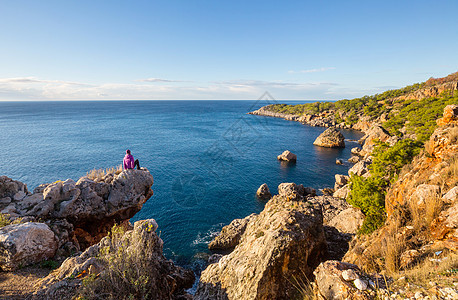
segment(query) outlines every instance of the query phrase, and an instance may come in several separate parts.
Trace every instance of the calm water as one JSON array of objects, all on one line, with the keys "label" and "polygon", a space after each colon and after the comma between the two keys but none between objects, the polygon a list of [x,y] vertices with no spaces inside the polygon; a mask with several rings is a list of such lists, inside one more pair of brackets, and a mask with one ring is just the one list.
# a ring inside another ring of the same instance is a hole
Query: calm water
[{"label": "calm water", "polygon": [[[207,251],[207,244],[221,228],[235,218],[240,218],[263,209],[264,203],[255,199],[255,192],[262,183],[267,183],[273,193],[281,182],[295,182],[316,188],[333,187],[335,173],[347,173],[349,165],[340,166],[335,164],[335,158],[349,158],[352,142],[347,142],[346,149],[325,149],[311,145],[313,141],[325,129],[306,126],[299,123],[274,118],[246,115],[248,111],[259,108],[267,103],[250,101],[124,101],[120,102],[16,102],[12,103],[0,102],[0,175],[5,175],[28,184],[30,191],[39,184],[70,178],[76,180],[91,169],[107,168],[120,164],[127,148],[154,176],[154,195],[132,221],[150,218],[157,219],[161,236],[165,243],[165,254],[180,264],[193,267],[198,270]],[[281,165],[275,157],[287,148],[298,156],[297,164],[290,166]],[[358,132],[342,131],[346,139],[357,139],[362,135]]]}]

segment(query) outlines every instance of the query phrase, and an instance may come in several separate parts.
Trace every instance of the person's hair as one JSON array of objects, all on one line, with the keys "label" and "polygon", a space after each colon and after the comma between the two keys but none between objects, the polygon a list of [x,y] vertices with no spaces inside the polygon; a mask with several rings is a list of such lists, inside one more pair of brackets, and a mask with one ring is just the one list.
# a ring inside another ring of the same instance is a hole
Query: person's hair
[{"label": "person's hair", "polygon": [[131,151],[130,150],[126,150],[127,155],[128,154],[131,154]]}]

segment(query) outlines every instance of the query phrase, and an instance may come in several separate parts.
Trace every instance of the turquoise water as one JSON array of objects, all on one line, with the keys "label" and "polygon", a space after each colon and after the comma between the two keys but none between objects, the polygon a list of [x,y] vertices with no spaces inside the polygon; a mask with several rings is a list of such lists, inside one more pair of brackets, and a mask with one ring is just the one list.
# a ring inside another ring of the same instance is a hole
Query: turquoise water
[{"label": "turquoise water", "polygon": [[[255,192],[262,183],[267,183],[273,193],[281,182],[293,182],[316,188],[333,187],[335,173],[345,174],[351,165],[335,165],[335,158],[349,159],[352,142],[347,142],[346,149],[328,149],[312,146],[313,141],[324,129],[275,118],[247,115],[246,113],[267,104],[262,101],[116,101],[110,102],[0,102],[0,175],[6,175],[27,184],[30,190],[40,184],[70,178],[76,180],[91,169],[107,168],[120,164],[127,148],[154,176],[154,195],[132,221],[153,218],[157,220],[161,237],[165,244],[165,255],[182,265],[193,267],[197,272],[201,266],[207,252],[207,244],[221,228],[235,218],[240,218],[263,209],[264,203],[256,199]],[[275,157],[287,149],[298,155],[298,162],[294,165],[282,165]],[[342,131],[346,139],[357,139],[362,135],[358,132]]]}]

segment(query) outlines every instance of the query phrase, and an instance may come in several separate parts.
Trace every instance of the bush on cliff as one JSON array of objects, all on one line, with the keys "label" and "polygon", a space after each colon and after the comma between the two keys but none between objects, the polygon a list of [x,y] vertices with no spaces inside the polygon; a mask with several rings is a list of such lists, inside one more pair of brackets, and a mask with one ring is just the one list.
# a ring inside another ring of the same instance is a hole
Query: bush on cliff
[{"label": "bush on cliff", "polygon": [[350,182],[351,186],[351,192],[348,199],[349,203],[361,209],[365,215],[365,219],[360,231],[363,233],[370,233],[382,226],[386,218],[385,203],[385,198],[386,192],[389,187],[396,179],[403,166],[410,162],[420,151],[422,144],[421,142],[406,139],[398,142],[391,147],[386,143],[378,143],[372,153],[373,161],[370,167],[370,176],[367,178],[353,175]]},{"label": "bush on cliff", "polygon": [[79,299],[98,299],[102,298],[111,299],[149,299],[153,294],[151,290],[155,286],[151,284],[152,280],[148,265],[150,262],[148,255],[148,249],[131,248],[123,237],[126,231],[124,227],[115,225],[109,235],[111,242],[111,246],[103,249],[100,259],[104,260],[107,264],[106,271],[96,275],[90,275],[84,279]]}]

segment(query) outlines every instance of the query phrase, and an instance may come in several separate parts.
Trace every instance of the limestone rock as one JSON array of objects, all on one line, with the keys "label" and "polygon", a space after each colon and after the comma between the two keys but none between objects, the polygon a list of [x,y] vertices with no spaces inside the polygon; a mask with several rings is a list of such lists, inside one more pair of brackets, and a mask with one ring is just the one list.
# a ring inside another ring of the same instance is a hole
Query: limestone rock
[{"label": "limestone rock", "polygon": [[5,271],[14,270],[22,266],[26,266],[49,258],[53,257],[57,249],[57,241],[53,232],[45,223],[28,222],[27,223],[10,225],[0,228],[0,268]]},{"label": "limestone rock", "polygon": [[344,148],[345,146],[344,137],[340,131],[335,128],[328,128],[321,134],[317,137],[313,144],[317,146],[333,148]]},{"label": "limestone rock", "polygon": [[402,253],[400,257],[400,268],[405,268],[413,264],[418,257],[420,256],[420,252],[416,250],[407,250]]},{"label": "limestone rock", "polygon": [[356,273],[354,269],[347,269],[343,271],[342,271],[341,275],[344,280],[347,281],[352,281],[358,279],[359,279],[359,275]]},{"label": "limestone rock", "polygon": [[362,160],[357,163],[351,168],[350,168],[348,172],[349,176],[352,176],[352,174],[359,176],[362,176],[368,173],[369,171],[368,166],[369,168],[370,162],[366,160]]},{"label": "limestone rock", "polygon": [[458,105],[456,104],[452,104],[454,105],[449,105],[445,107],[443,115],[444,116],[436,121],[438,126],[444,126],[451,123],[458,123]]},{"label": "limestone rock", "polygon": [[360,157],[355,155],[348,159],[348,162],[355,164],[361,160],[361,159]]},{"label": "limestone rock", "polygon": [[359,156],[363,156],[365,155],[360,155],[361,151],[362,151],[362,149],[358,147],[355,147],[351,149],[351,153],[354,155]]},{"label": "limestone rock", "polygon": [[[135,215],[146,201],[154,193],[151,189],[153,182],[153,176],[144,168],[140,170],[126,170],[116,175],[111,173],[95,181],[87,177],[82,177],[76,182],[70,179],[49,184],[43,184],[36,188],[33,194],[29,193],[25,184],[11,179],[5,176],[0,176],[0,212],[7,213],[14,218],[22,218],[26,220],[41,220],[48,223],[59,238],[59,254],[65,255],[63,247],[69,251],[73,249],[82,250],[100,241],[107,233],[115,223],[123,223]],[[74,244],[70,247],[69,242]]]},{"label": "limestone rock", "polygon": [[431,227],[431,232],[434,238],[439,240],[449,238],[456,241],[458,240],[458,203],[456,200],[453,205],[448,208],[440,213],[438,217],[432,222]]},{"label": "limestone rock", "polygon": [[306,199],[311,203],[319,205],[322,209],[323,219],[323,224],[327,225],[332,219],[338,215],[343,211],[351,207],[352,206],[343,199],[338,198],[330,196],[316,196]]},{"label": "limestone rock", "polygon": [[281,155],[277,156],[277,159],[283,161],[291,162],[295,162],[297,160],[297,156],[289,151],[290,150],[285,150]]},{"label": "limestone rock", "polygon": [[411,195],[410,200],[411,201],[415,201],[416,205],[420,206],[425,204],[428,198],[432,198],[439,197],[440,187],[436,185],[424,184],[420,184],[422,185],[417,186]]},{"label": "limestone rock", "polygon": [[357,266],[352,264],[333,260],[329,260],[320,264],[314,272],[315,278],[315,282],[319,291],[320,295],[326,299],[370,299],[370,297],[356,288],[349,282],[342,279],[342,271],[351,270],[358,275],[361,272]]},{"label": "limestone rock", "polygon": [[297,290],[290,278],[303,278],[304,274],[310,278],[313,270],[326,254],[326,247],[322,224],[322,216],[319,206],[302,201],[288,201],[281,195],[275,195],[266,205],[264,209],[255,220],[249,222],[245,231],[239,243],[231,253],[222,257],[218,263],[210,264],[202,273],[194,299],[290,299],[297,295]]},{"label": "limestone rock", "polygon": [[363,222],[365,217],[361,210],[357,208],[351,207],[342,211],[336,216],[328,222],[328,225],[337,228],[341,232],[355,234],[357,233]]},{"label": "limestone rock", "polygon": [[350,178],[349,176],[339,174],[335,174],[335,181],[334,190],[336,190],[342,187],[347,184]]},{"label": "limestone rock", "polygon": [[357,289],[363,291],[367,289],[368,285],[366,281],[359,278],[355,280],[354,279],[354,284]]},{"label": "limestone rock", "polygon": [[446,203],[451,203],[457,200],[458,200],[458,186],[456,186],[451,189],[445,194],[442,197],[443,201],[448,202]]},{"label": "limestone rock", "polygon": [[343,160],[341,159],[336,159],[336,164],[339,165],[343,165]]},{"label": "limestone rock", "polygon": [[344,199],[346,199],[349,195],[351,191],[349,185],[347,184],[342,187],[334,191],[333,197]]},{"label": "limestone rock", "polygon": [[211,250],[229,250],[234,248],[238,244],[240,240],[242,235],[245,231],[247,224],[258,216],[257,214],[252,214],[242,219],[235,219],[228,225],[223,227],[219,235],[217,236],[209,243],[208,248]]},{"label": "limestone rock", "polygon": [[316,190],[312,188],[308,187],[304,187],[302,184],[298,185],[294,183],[281,183],[278,187],[278,195],[283,196],[286,201],[295,200],[299,200],[303,197],[308,195],[312,195],[312,196],[316,195]]},{"label": "limestone rock", "polygon": [[375,124],[365,131],[365,136],[358,141],[363,144],[362,152],[369,153],[371,153],[375,144],[376,141],[385,142],[391,137],[387,130],[385,130],[382,126]]},{"label": "limestone rock", "polygon": [[[163,241],[156,235],[157,223],[152,219],[135,222],[133,230],[126,232],[121,238],[119,243],[115,243],[107,236],[97,244],[90,247],[79,256],[69,258],[63,262],[60,268],[55,271],[42,280],[36,295],[38,298],[53,299],[58,298],[59,289],[63,286],[71,286],[76,287],[87,274],[97,275],[101,277],[108,277],[110,276],[106,269],[108,258],[113,251],[119,251],[119,245],[123,245],[123,249],[134,258],[142,257],[141,266],[135,266],[141,268],[147,273],[150,280],[149,284],[152,288],[149,298],[154,299],[187,299],[188,295],[184,290],[191,287],[194,281],[194,277],[193,272],[176,266],[170,261],[165,258],[162,253],[163,247]],[[74,287],[73,294],[74,296],[77,292]],[[70,299],[70,295],[65,295]]]},{"label": "limestone rock", "polygon": [[272,195],[271,194],[269,189],[266,183],[263,183],[258,189],[256,194],[258,198],[263,199],[261,200],[266,200],[270,199]]}]

